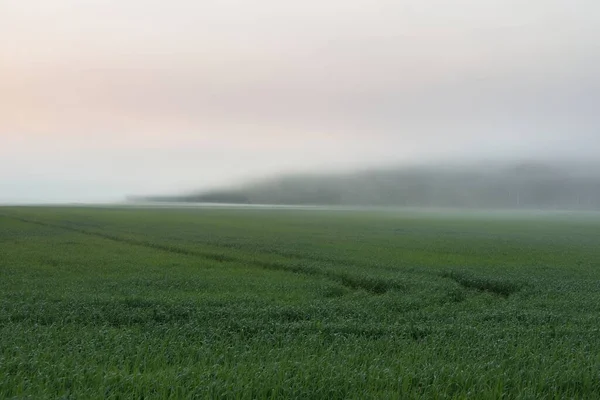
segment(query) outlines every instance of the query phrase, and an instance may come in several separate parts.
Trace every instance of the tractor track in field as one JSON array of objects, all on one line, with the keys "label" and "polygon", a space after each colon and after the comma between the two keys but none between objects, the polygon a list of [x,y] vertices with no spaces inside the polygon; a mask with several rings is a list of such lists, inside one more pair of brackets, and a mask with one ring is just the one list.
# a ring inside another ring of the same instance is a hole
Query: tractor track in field
[{"label": "tractor track in field", "polygon": [[[386,279],[369,276],[358,276],[346,273],[327,270],[312,266],[251,259],[245,259],[228,255],[190,249],[167,244],[162,244],[144,240],[124,237],[104,232],[92,231],[80,228],[58,224],[6,214],[0,214],[2,217],[46,227],[55,228],[125,244],[132,246],[137,246],[177,254],[201,258],[222,263],[238,263],[264,269],[283,271],[324,278],[334,281],[352,290],[364,290],[373,294],[382,294],[392,289],[402,290],[406,287],[403,283]],[[293,257],[301,260],[301,257]]]}]

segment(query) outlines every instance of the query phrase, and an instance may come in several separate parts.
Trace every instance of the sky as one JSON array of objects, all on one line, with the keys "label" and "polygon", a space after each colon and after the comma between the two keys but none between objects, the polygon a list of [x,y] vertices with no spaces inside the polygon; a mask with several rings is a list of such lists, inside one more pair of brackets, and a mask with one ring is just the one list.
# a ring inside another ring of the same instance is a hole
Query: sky
[{"label": "sky", "polygon": [[600,3],[596,0],[311,0],[296,1],[264,0],[0,0],[0,202],[76,202],[121,200],[127,195],[170,194],[218,187],[285,172],[329,171],[442,160],[482,160],[548,158],[594,159],[600,152]]}]

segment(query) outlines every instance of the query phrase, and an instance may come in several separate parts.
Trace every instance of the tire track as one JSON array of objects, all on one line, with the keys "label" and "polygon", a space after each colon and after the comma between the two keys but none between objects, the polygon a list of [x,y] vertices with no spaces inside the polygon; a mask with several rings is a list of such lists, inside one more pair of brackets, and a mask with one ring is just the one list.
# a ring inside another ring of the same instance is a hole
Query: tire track
[{"label": "tire track", "polygon": [[265,269],[289,272],[324,278],[334,281],[350,289],[367,291],[373,294],[382,294],[392,289],[401,290],[406,289],[403,283],[371,276],[359,276],[347,273],[332,271],[307,265],[289,264],[280,262],[251,259],[246,259],[229,255],[185,248],[172,245],[156,243],[150,241],[124,237],[104,232],[92,231],[80,228],[25,218],[13,215],[0,214],[3,217],[41,226],[60,229],[85,235],[104,239],[133,246],[143,247],[175,254],[197,257],[222,263],[237,263]]}]

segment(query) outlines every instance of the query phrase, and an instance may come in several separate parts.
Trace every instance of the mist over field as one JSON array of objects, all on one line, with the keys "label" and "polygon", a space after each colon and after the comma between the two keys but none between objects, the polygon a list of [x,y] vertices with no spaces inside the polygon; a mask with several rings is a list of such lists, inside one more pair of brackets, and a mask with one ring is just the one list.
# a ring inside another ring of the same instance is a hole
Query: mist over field
[{"label": "mist over field", "polygon": [[593,210],[600,209],[600,177],[597,164],[536,163],[494,164],[473,163],[465,164],[427,165],[365,170],[351,173],[287,175],[232,187],[168,196],[153,196],[129,199],[135,201],[249,204],[297,205],[320,205],[440,207],[500,209],[526,209]]}]

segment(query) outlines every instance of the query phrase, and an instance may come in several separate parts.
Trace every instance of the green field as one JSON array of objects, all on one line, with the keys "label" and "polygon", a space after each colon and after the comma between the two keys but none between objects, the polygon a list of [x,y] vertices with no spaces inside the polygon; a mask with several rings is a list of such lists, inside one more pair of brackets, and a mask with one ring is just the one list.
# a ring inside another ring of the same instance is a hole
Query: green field
[{"label": "green field", "polygon": [[559,399],[600,397],[600,216],[592,214],[529,214],[363,210],[315,210],[199,208],[176,209],[63,207],[0,207],[0,398],[118,398],[361,399],[448,398]]}]

